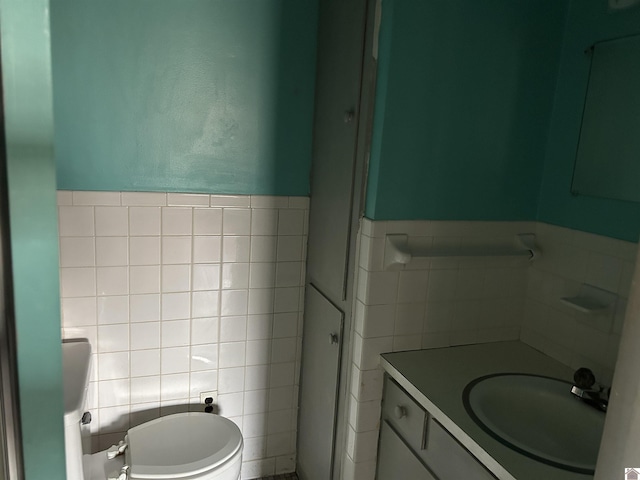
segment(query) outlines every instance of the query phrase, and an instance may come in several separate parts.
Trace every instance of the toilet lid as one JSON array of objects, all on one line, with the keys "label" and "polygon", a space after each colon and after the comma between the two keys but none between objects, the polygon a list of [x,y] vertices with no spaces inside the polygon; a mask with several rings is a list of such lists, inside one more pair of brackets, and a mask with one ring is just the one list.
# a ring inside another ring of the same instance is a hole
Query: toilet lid
[{"label": "toilet lid", "polygon": [[218,467],[236,454],[242,447],[242,436],[240,430],[232,421],[214,414],[202,413],[180,413],[159,418],[130,429],[127,436],[128,444],[126,455],[130,478],[135,479],[172,479],[183,478],[203,473]]}]

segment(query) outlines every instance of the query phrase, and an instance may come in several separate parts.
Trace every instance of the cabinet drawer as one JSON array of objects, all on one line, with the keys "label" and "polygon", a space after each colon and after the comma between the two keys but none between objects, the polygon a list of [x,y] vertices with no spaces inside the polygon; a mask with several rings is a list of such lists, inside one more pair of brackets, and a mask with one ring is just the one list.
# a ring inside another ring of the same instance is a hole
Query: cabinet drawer
[{"label": "cabinet drawer", "polygon": [[422,449],[425,441],[426,425],[427,415],[425,410],[394,381],[389,377],[385,375],[385,381],[382,410],[382,418],[390,424],[413,450],[418,451]]},{"label": "cabinet drawer", "polygon": [[440,479],[457,479],[468,478],[476,480],[496,480],[496,478],[464,447],[446,430],[436,421],[431,418],[428,423],[428,433],[426,445],[426,449],[415,451]]},{"label": "cabinet drawer", "polygon": [[437,480],[405,444],[389,425],[387,421],[383,421],[381,427],[379,444],[378,463],[376,475],[376,480]]}]

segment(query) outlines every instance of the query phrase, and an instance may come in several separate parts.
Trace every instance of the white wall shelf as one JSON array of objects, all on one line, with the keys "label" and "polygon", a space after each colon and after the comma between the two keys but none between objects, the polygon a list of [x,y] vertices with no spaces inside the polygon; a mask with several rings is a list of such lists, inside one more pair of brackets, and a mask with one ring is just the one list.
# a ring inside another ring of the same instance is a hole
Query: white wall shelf
[{"label": "white wall shelf", "polygon": [[517,234],[513,245],[453,246],[445,246],[435,247],[428,245],[410,244],[408,234],[388,234],[385,238],[384,269],[407,265],[416,260],[426,260],[446,257],[456,259],[487,257],[512,258],[524,258],[532,261],[539,253],[535,246],[535,234]]},{"label": "white wall shelf", "polygon": [[591,285],[583,284],[578,295],[570,297],[562,297],[561,300],[564,304],[582,313],[589,314],[595,314],[604,312],[608,310],[616,303],[617,294],[600,289]]}]

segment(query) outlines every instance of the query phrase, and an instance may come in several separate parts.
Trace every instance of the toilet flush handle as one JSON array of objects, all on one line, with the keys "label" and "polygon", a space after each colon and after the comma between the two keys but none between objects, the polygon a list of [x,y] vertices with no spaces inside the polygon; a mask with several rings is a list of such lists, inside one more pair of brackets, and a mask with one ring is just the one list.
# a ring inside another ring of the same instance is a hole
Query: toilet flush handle
[{"label": "toilet flush handle", "polygon": [[120,470],[120,472],[114,474],[118,476],[109,475],[108,480],[128,480],[129,477],[128,473],[129,467],[128,465],[124,465]]},{"label": "toilet flush handle", "polygon": [[106,453],[108,459],[113,459],[120,455],[124,453],[128,446],[128,444],[123,441],[119,441],[118,445],[113,445],[108,449]]}]

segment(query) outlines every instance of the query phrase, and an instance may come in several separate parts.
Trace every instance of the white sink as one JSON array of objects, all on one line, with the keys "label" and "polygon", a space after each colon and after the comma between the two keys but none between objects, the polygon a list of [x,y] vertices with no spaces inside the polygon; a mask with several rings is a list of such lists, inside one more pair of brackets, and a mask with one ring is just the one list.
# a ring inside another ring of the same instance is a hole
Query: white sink
[{"label": "white sink", "polygon": [[558,379],[522,374],[497,374],[476,379],[467,386],[463,394],[463,400],[468,413],[478,425],[495,438],[512,449],[539,461],[567,470],[593,475],[596,462],[606,414],[588,405],[570,393],[571,384]]}]

